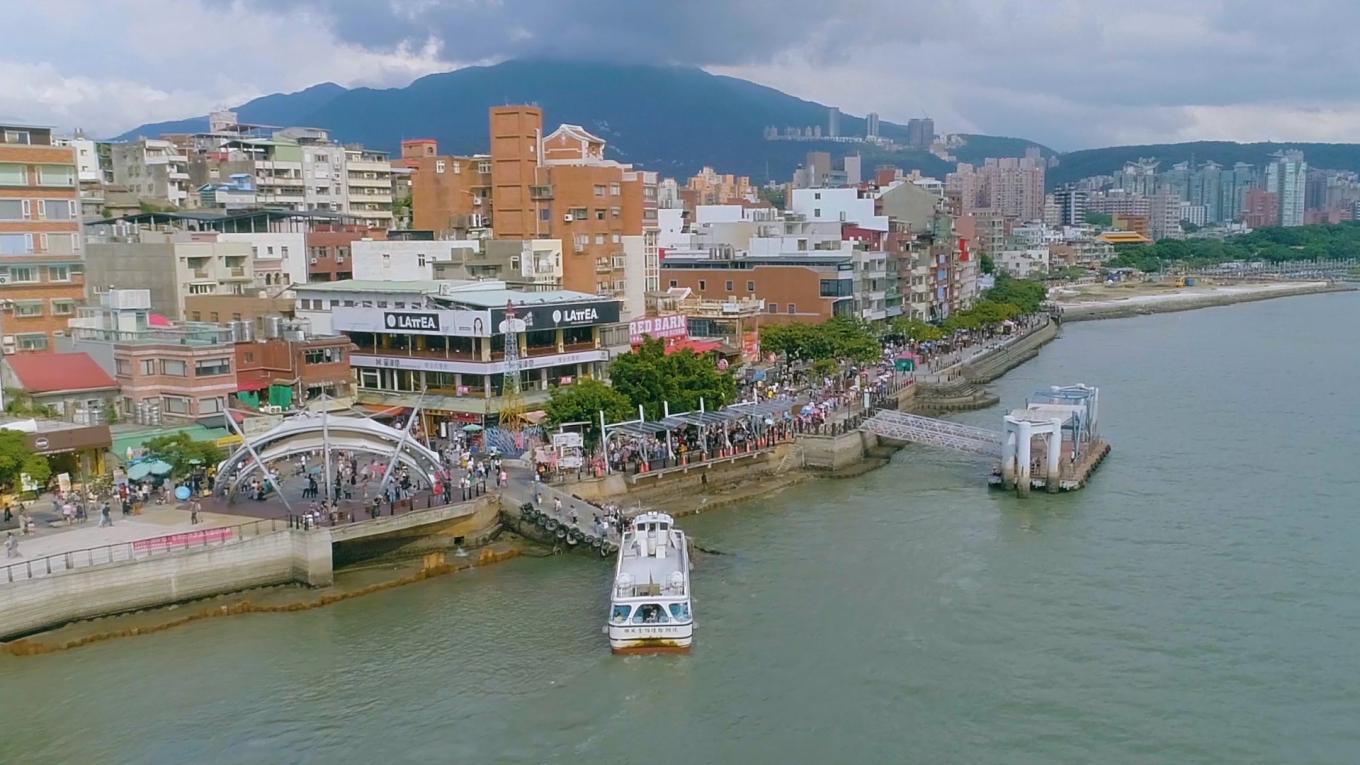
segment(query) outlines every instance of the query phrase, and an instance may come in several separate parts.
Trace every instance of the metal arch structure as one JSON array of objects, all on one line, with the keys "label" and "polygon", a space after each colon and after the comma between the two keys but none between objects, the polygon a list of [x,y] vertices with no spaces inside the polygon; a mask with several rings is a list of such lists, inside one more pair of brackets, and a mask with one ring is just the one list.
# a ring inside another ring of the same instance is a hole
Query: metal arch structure
[{"label": "metal arch structure", "polygon": [[[389,460],[400,462],[426,481],[427,485],[433,485],[442,466],[439,455],[414,439],[404,438],[404,432],[367,418],[303,413],[286,419],[268,431],[248,437],[218,466],[218,475],[229,475],[235,465],[242,464],[239,474],[228,485],[233,495],[241,483],[261,469],[261,462],[271,462],[304,453],[340,449],[389,455]],[[252,451],[259,455],[260,462],[252,457]]]}]

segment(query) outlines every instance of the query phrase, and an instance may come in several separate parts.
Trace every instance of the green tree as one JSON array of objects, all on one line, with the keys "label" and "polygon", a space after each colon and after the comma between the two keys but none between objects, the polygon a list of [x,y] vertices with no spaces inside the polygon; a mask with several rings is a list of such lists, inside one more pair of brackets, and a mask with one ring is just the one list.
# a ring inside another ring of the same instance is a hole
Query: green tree
[{"label": "green tree", "polygon": [[626,396],[603,382],[591,379],[582,379],[572,385],[554,389],[544,408],[549,424],[554,425],[571,422],[588,422],[587,439],[594,443],[599,437],[599,412],[603,411],[607,422],[616,422],[636,418],[636,408]]},{"label": "green tree", "polygon": [[981,298],[998,303],[1008,303],[1017,307],[1021,313],[1036,313],[1047,297],[1047,287],[1040,281],[1024,279],[1016,279],[1005,274],[998,274],[993,288],[989,289]]},{"label": "green tree", "polygon": [[761,346],[764,350],[785,354],[789,359],[812,361],[823,359],[845,359],[860,362],[876,360],[881,352],[881,346],[874,331],[864,322],[844,317],[837,317],[818,325],[795,323],[767,326],[761,330]]},{"label": "green tree", "polygon": [[1101,227],[1109,227],[1113,225],[1113,215],[1094,212],[1086,212],[1084,218],[1085,222],[1090,225]]},{"label": "green tree", "polygon": [[225,450],[213,443],[193,440],[186,433],[176,433],[150,439],[143,445],[149,454],[172,465],[171,477],[178,478],[188,475],[195,465],[209,466],[218,464],[226,457]]},{"label": "green tree", "polygon": [[979,265],[981,272],[988,275],[995,273],[995,262],[991,255],[983,252],[980,256]]},{"label": "green tree", "polygon": [[900,317],[893,322],[893,329],[911,340],[919,342],[943,340],[947,333],[939,327],[917,319]]},{"label": "green tree", "polygon": [[646,338],[638,349],[622,355],[615,360],[610,374],[614,389],[628,398],[633,409],[642,404],[648,419],[659,419],[663,413],[663,402],[669,402],[672,411],[698,410],[701,397],[707,409],[716,409],[734,400],[736,396],[736,383],[730,375],[717,369],[714,354],[697,355],[687,349],[667,355],[663,341]]},{"label": "green tree", "polygon": [[0,486],[12,488],[17,488],[20,474],[26,474],[39,485],[45,485],[50,478],[51,470],[46,458],[34,452],[27,446],[25,434],[19,431],[5,429],[0,431]]}]

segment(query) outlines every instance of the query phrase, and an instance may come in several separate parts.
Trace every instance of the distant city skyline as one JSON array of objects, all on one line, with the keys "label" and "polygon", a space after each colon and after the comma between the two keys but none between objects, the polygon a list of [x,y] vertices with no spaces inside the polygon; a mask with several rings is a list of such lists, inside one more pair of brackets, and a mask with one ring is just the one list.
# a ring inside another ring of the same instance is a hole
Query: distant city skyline
[{"label": "distant city skyline", "polygon": [[[861,116],[871,111],[894,123],[929,114],[942,132],[973,132],[1029,138],[1062,151],[1111,145],[1199,140],[1360,142],[1360,97],[1338,73],[1360,59],[1360,43],[1348,32],[1360,23],[1360,6],[1336,0],[1284,5],[1266,0],[1195,4],[1156,0],[1132,5],[1106,0],[1061,5],[1033,0],[939,3],[854,0],[832,7],[803,0],[755,0],[737,5],[711,0],[644,8],[628,0],[554,0],[356,3],[315,0],[208,2],[204,0],[73,0],[60,4],[28,4],[16,12],[17,29],[0,56],[0,115],[110,136],[147,122],[202,114],[270,93],[295,91],[328,80],[347,86],[400,87],[425,74],[533,55],[582,59],[606,56],[634,62],[687,64],[763,84]],[[217,29],[212,38],[192,32]]]}]

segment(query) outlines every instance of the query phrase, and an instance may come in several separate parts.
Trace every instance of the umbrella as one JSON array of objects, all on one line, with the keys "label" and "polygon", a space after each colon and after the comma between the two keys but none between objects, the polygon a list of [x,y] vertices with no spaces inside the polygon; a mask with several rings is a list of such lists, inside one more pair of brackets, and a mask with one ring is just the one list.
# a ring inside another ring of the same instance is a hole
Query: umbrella
[{"label": "umbrella", "polygon": [[127,477],[131,480],[141,480],[147,477],[151,471],[151,467],[150,463],[139,463],[131,466],[127,472]]},{"label": "umbrella", "polygon": [[171,472],[173,468],[171,464],[162,460],[153,460],[149,465],[149,472],[155,475],[162,476]]},{"label": "umbrella", "polygon": [[468,433],[473,433],[480,432],[483,430],[482,426],[474,424],[468,424],[462,427],[462,431]]}]

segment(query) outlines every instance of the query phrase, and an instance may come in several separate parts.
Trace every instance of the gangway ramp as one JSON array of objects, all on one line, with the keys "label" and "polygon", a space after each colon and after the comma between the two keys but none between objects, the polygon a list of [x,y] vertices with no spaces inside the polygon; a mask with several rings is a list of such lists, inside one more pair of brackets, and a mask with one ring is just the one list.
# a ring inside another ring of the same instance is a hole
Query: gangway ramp
[{"label": "gangway ramp", "polygon": [[886,438],[961,451],[986,456],[1001,457],[1004,435],[1000,432],[893,410],[878,410],[873,416],[862,423],[859,429]]}]

